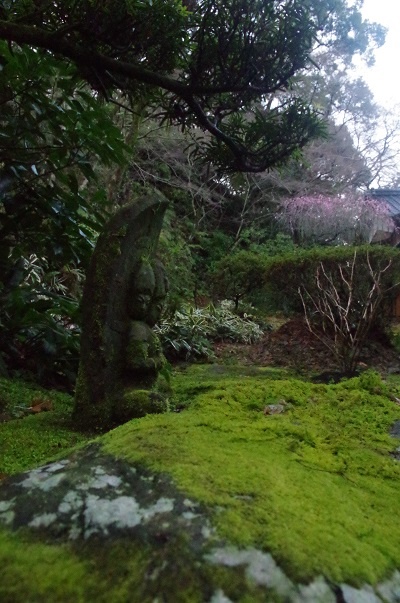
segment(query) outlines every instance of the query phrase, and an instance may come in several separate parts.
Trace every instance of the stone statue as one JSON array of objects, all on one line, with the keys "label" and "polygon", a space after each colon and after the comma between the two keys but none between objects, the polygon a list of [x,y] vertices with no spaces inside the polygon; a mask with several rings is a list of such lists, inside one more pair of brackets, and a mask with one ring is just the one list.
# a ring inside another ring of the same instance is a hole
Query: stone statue
[{"label": "stone statue", "polygon": [[82,302],[82,322],[81,355],[75,398],[74,421],[82,428],[93,430],[104,430],[151,412],[162,412],[167,409],[168,388],[160,373],[166,364],[158,338],[152,328],[159,319],[168,289],[168,283],[163,266],[154,256],[167,202],[159,193],[155,192],[150,196],[139,199],[133,204],[119,210],[106,226],[97,243],[87,275]]},{"label": "stone statue", "polygon": [[114,412],[120,423],[134,417],[141,416],[150,412],[162,412],[165,408],[165,398],[158,385],[160,371],[165,367],[166,363],[159,340],[152,328],[160,318],[168,288],[168,284],[163,266],[160,262],[154,263],[142,261],[137,270],[132,276],[128,288],[127,312],[131,322],[129,326],[123,357],[123,363],[122,378],[124,387],[122,398],[117,405]]},{"label": "stone statue", "polygon": [[133,275],[128,291],[128,300],[127,307],[128,315],[132,321],[130,327],[125,359],[124,373],[127,383],[142,383],[152,386],[158,374],[165,364],[165,359],[161,351],[159,341],[152,328],[160,318],[168,288],[168,282],[166,278],[164,269],[161,263],[153,264],[142,262],[137,272]]}]

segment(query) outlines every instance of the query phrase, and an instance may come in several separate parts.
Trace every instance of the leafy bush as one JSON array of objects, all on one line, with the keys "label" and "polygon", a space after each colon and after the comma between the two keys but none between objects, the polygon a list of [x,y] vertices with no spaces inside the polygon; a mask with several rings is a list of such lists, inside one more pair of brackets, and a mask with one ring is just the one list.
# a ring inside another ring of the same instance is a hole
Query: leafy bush
[{"label": "leafy bush", "polygon": [[183,303],[192,301],[195,288],[194,275],[194,260],[191,245],[186,242],[185,237],[185,231],[173,210],[169,208],[166,213],[163,223],[163,227],[158,244],[157,252],[166,270],[168,276],[169,288],[167,299],[168,312],[173,312]]},{"label": "leafy bush", "polygon": [[73,67],[48,54],[26,47],[11,46],[2,41],[0,45],[0,105],[1,109],[0,176],[0,361],[3,371],[27,371],[42,382],[54,383],[58,375],[64,382],[73,383],[79,348],[76,324],[78,282],[77,277],[86,266],[92,251],[94,240],[104,221],[106,194],[96,186],[96,167],[124,161],[125,146],[119,131],[114,125],[107,108],[101,105],[79,80]]},{"label": "leafy bush", "polygon": [[214,295],[221,299],[228,299],[234,301],[235,310],[238,310],[240,301],[249,297],[249,295],[262,288],[263,284],[263,275],[266,269],[268,257],[254,252],[243,250],[224,257],[223,259],[216,263],[215,270],[212,278]]},{"label": "leafy bush", "polygon": [[20,281],[17,286],[0,288],[0,366],[3,374],[11,373],[28,375],[43,385],[62,386],[67,389],[71,390],[76,379],[79,357],[78,298],[83,275],[80,269],[65,268],[60,272],[49,271],[46,259],[31,255],[28,259],[22,258],[20,269]]},{"label": "leafy bush", "polygon": [[155,328],[160,338],[166,355],[170,359],[178,359],[183,358],[187,360],[197,358],[213,358],[212,341],[227,341],[245,343],[253,343],[261,338],[263,331],[259,325],[245,315],[243,318],[233,312],[233,306],[227,299],[217,307],[212,304],[204,308],[185,307],[178,311],[170,318],[166,318]]}]

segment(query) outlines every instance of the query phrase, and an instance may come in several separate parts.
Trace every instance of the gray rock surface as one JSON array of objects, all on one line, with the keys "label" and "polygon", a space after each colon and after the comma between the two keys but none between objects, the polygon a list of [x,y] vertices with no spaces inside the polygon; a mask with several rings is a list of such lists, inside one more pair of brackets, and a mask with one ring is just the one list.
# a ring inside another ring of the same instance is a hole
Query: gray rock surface
[{"label": "gray rock surface", "polygon": [[393,437],[400,438],[400,420],[397,420],[393,425],[390,431],[390,435]]},{"label": "gray rock surface", "polygon": [[136,468],[101,453],[95,444],[67,459],[52,463],[7,480],[0,489],[0,522],[15,530],[21,527],[26,527],[43,530],[54,537],[72,540],[89,538],[94,535],[104,538],[126,537],[127,533],[140,538],[160,540],[180,531],[190,535],[190,541],[193,547],[203,547],[206,540],[210,541],[214,532],[207,518],[196,503],[182,496],[173,485],[167,476],[152,474],[144,469]]}]

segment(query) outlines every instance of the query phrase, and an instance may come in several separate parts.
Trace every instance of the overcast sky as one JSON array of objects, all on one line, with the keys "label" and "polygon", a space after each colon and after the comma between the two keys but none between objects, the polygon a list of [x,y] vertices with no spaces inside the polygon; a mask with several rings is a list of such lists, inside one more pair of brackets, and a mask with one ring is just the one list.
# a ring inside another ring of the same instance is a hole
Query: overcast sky
[{"label": "overcast sky", "polygon": [[390,110],[393,106],[400,103],[400,0],[365,0],[362,12],[365,19],[377,22],[388,28],[385,45],[376,51],[376,62],[374,67],[362,71],[362,74],[372,91],[377,102]]}]

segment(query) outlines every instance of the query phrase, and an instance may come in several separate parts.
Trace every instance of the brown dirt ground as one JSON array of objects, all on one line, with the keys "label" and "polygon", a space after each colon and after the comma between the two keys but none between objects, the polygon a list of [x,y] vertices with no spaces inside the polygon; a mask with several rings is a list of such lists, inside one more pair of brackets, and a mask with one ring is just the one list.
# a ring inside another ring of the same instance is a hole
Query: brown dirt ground
[{"label": "brown dirt ground", "polygon": [[[214,345],[215,353],[218,359],[223,362],[235,362],[247,365],[270,366],[282,366],[305,374],[329,371],[335,371],[339,369],[333,355],[323,343],[310,333],[303,317],[299,316],[291,318],[282,324],[276,324],[272,331],[266,333],[260,341],[251,345],[236,344],[219,342]],[[388,343],[370,337],[360,357],[361,368],[373,368],[382,373],[395,372],[400,372],[400,353]]]}]

